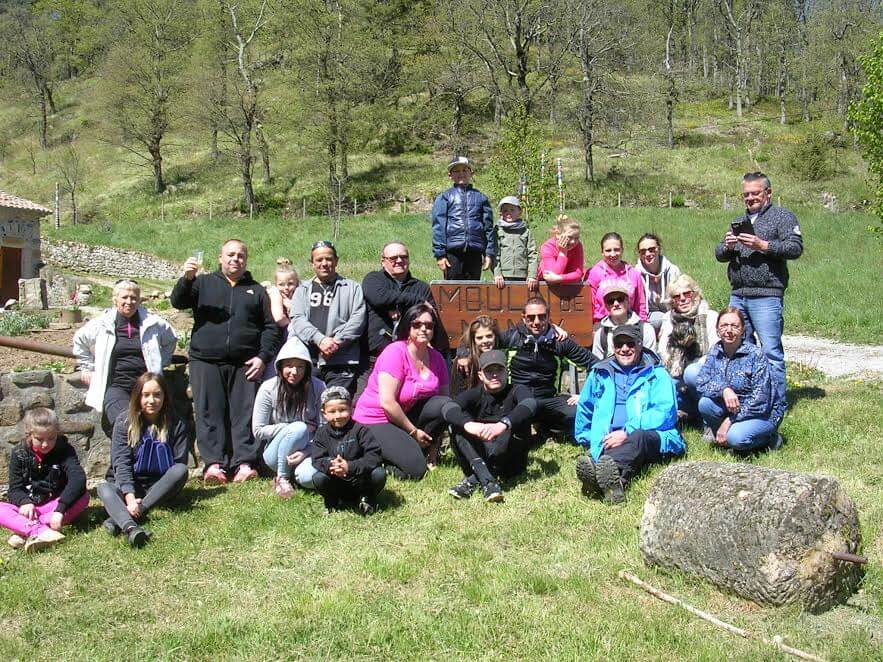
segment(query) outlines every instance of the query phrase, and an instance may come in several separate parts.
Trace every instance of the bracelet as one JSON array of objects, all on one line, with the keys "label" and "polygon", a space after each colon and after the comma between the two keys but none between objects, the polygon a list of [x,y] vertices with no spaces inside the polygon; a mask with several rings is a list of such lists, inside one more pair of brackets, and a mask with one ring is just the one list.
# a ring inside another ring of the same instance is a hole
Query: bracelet
[{"label": "bracelet", "polygon": [[418,428],[415,426],[412,431],[408,432],[409,436],[410,436],[416,439],[416,433],[418,432]]}]

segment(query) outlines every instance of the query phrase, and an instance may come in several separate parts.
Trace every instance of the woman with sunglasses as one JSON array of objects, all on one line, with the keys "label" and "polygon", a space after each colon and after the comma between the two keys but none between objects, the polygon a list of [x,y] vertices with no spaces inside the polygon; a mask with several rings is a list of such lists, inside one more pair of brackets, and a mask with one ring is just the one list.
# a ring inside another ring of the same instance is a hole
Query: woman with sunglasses
[{"label": "woman with sunglasses", "polygon": [[170,363],[177,339],[174,331],[168,322],[140,306],[141,294],[138,283],[130,279],[121,279],[114,284],[112,292],[113,307],[90,321],[77,331],[73,339],[73,351],[77,358],[82,380],[88,387],[85,403],[105,415],[107,428],[111,429],[119,415],[128,409],[130,396],[136,381],[145,372],[162,373],[163,368]]},{"label": "woman with sunglasses", "polygon": [[658,333],[668,308],[666,304],[666,294],[668,286],[681,274],[681,270],[667,259],[662,253],[661,239],[653,233],[646,233],[638,240],[637,247],[638,261],[635,268],[643,280],[645,295],[648,307],[648,321]]},{"label": "woman with sunglasses", "polygon": [[718,339],[716,328],[718,318],[717,313],[709,308],[696,281],[686,274],[680,274],[669,286],[666,293],[669,311],[665,313],[660,330],[659,353],[664,367],[674,379],[678,389],[678,406],[681,418],[694,418],[698,416],[697,406],[699,398],[696,388],[696,380],[709,349]]},{"label": "woman with sunglasses", "polygon": [[596,327],[594,334],[592,352],[600,361],[614,354],[612,332],[617,326],[626,324],[640,327],[643,337],[643,347],[655,352],[657,347],[655,330],[648,322],[641,321],[636,313],[629,307],[628,290],[624,285],[615,282],[603,289],[603,300],[608,313]]},{"label": "woman with sunglasses", "polygon": [[358,400],[353,417],[357,422],[370,427],[381,448],[383,459],[393,474],[401,478],[421,479],[427,469],[427,462],[434,463],[437,457],[441,432],[445,425],[442,415],[444,407],[451,404],[449,396],[449,378],[444,356],[431,346],[435,330],[440,326],[436,311],[432,306],[422,303],[413,306],[404,313],[396,331],[397,340],[386,347],[378,357],[365,390]]}]

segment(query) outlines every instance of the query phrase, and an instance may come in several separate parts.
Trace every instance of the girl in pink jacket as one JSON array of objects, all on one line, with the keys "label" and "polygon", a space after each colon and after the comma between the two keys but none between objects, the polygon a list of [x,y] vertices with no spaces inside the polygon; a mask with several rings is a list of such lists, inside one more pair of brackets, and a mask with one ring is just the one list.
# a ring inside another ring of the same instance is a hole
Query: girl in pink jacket
[{"label": "girl in pink jacket", "polygon": [[623,246],[622,238],[617,232],[611,232],[604,235],[601,241],[602,259],[589,270],[588,281],[592,289],[593,307],[593,322],[597,323],[609,314],[603,299],[603,293],[613,284],[619,284],[627,288],[630,309],[636,312],[642,321],[646,321],[648,316],[648,307],[640,273],[632,266],[622,260]]},{"label": "girl in pink jacket", "polygon": [[563,214],[558,216],[556,223],[552,230],[552,236],[542,246],[540,250],[540,263],[538,269],[538,280],[544,280],[550,284],[563,284],[582,283],[585,274],[584,257],[584,251],[579,239],[580,235],[580,226],[578,222]]}]

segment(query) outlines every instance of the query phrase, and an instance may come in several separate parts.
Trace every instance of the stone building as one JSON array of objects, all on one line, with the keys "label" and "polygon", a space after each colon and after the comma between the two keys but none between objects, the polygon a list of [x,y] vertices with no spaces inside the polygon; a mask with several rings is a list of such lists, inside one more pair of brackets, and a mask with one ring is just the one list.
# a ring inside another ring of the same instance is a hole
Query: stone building
[{"label": "stone building", "polygon": [[19,278],[37,278],[41,260],[40,233],[40,218],[51,213],[51,210],[25,199],[0,191],[0,306],[10,299],[19,299]]}]

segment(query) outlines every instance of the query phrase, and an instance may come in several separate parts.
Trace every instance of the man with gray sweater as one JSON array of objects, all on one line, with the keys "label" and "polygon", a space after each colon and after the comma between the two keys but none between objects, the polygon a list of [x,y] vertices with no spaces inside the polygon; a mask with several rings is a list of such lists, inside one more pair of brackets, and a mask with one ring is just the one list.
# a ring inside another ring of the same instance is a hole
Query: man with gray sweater
[{"label": "man with gray sweater", "polygon": [[746,319],[745,340],[753,343],[755,333],[770,364],[778,397],[785,403],[786,382],[783,342],[783,299],[789,276],[786,260],[799,258],[803,251],[802,235],[797,218],[790,210],[773,206],[771,202],[772,190],[769,178],[763,172],[753,172],[743,176],[742,187],[746,213],[731,224],[723,240],[716,248],[716,260],[728,263],[728,277],[732,287],[730,305],[740,309]]},{"label": "man with gray sweater", "polygon": [[312,245],[311,262],[315,277],[300,284],[292,298],[292,311],[288,337],[298,337],[308,348],[319,378],[328,386],[342,386],[354,395],[359,374],[365,363],[360,342],[365,330],[366,310],[361,286],[357,282],[340,276],[337,272],[338,256],[334,245],[328,241],[319,241]]}]

